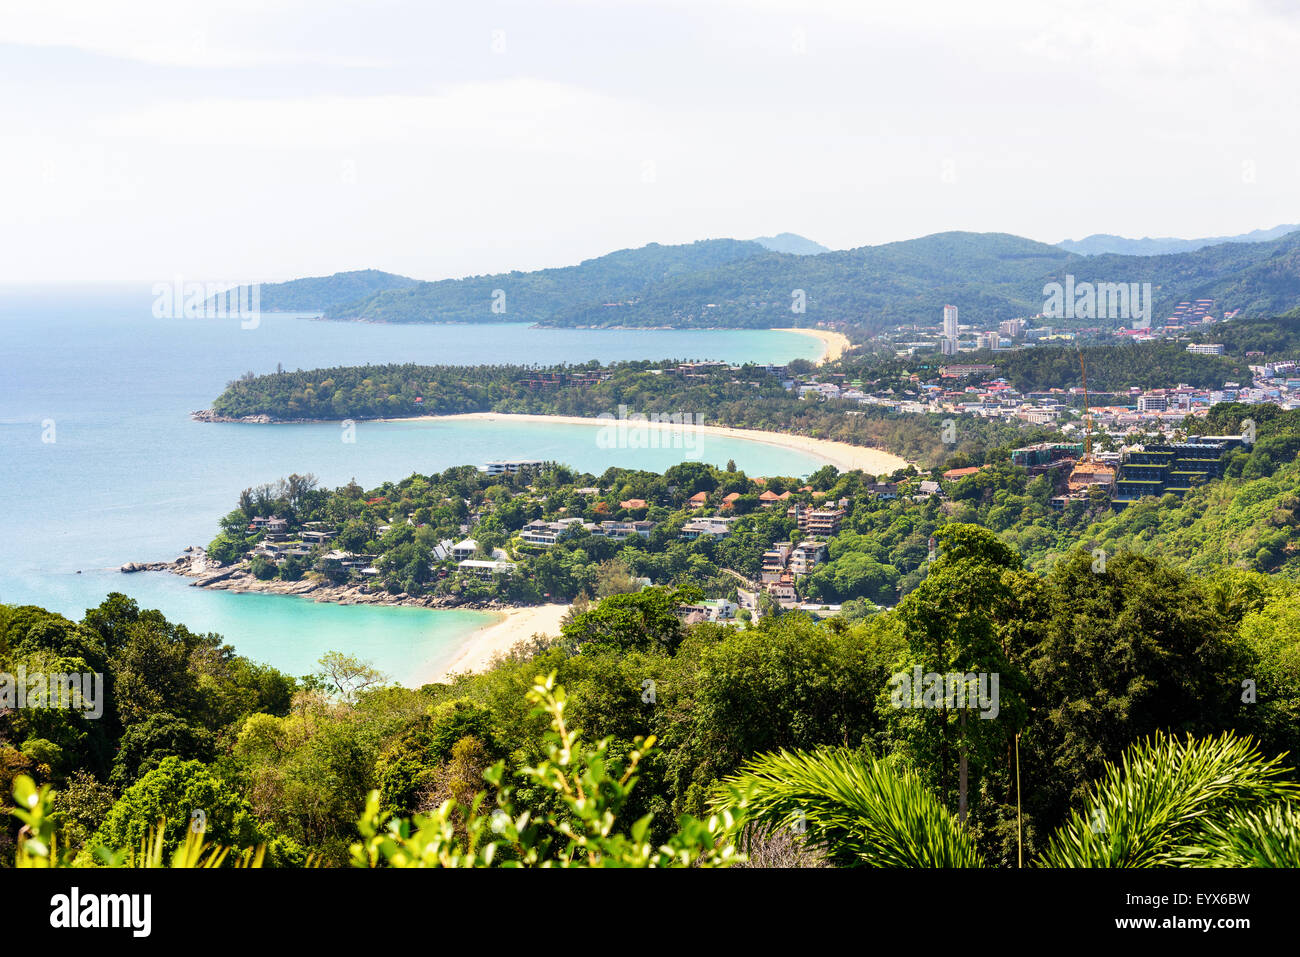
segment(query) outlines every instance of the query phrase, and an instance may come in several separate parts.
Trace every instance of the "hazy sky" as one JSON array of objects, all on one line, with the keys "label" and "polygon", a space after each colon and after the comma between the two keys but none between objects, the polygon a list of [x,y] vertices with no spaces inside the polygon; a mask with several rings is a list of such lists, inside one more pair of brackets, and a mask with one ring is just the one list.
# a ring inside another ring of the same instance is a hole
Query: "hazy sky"
[{"label": "hazy sky", "polygon": [[373,266],[427,279],[567,264],[623,247],[792,231],[840,249],[954,229],[1010,232],[1052,242],[1097,232],[1184,237],[1229,234],[1300,220],[1299,5],[1291,0],[896,0],[464,0],[458,3],[237,0],[0,0],[0,279],[279,279]]}]

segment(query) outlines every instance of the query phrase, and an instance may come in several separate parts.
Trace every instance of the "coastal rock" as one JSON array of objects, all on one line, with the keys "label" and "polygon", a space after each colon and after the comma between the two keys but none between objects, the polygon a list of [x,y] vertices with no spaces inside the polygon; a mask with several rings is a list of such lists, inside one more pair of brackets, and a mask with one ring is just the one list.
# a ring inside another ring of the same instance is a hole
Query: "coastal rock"
[{"label": "coastal rock", "polygon": [[128,574],[145,571],[152,571],[173,570],[175,563],[167,562],[128,562],[119,567],[120,572]]},{"label": "coastal rock", "polygon": [[223,570],[199,578],[193,583],[195,587],[208,588],[228,580],[238,572],[238,569],[232,568]]},{"label": "coastal rock", "polygon": [[287,582],[276,579],[265,581],[254,577],[245,561],[227,566],[209,559],[201,546],[188,546],[180,557],[170,562],[129,562],[120,567],[122,572],[165,571],[193,579],[191,586],[205,589],[287,595],[343,605],[362,605],[387,607],[410,606],[431,609],[454,609],[499,611],[515,607],[498,601],[467,600],[455,595],[414,595],[404,592],[393,594],[373,583],[333,584],[319,577],[307,577],[295,582]]},{"label": "coastal rock", "polygon": [[195,421],[213,423],[238,423],[269,424],[274,420],[268,415],[262,414],[239,417],[221,416],[211,409],[191,411],[191,418]]}]

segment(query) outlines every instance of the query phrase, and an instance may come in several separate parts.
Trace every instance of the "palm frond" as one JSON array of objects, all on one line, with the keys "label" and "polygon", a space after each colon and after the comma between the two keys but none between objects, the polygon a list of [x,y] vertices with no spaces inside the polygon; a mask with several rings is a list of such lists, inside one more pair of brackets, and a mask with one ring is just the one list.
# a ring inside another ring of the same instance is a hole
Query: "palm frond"
[{"label": "palm frond", "polygon": [[809,842],[822,847],[839,863],[881,867],[980,867],[984,864],[969,834],[913,773],[896,770],[880,761],[845,750],[787,751],[760,756],[719,784],[712,801],[716,810],[728,810],[736,817],[735,836],[742,843],[757,825],[790,826],[805,833]]},{"label": "palm frond", "polygon": [[1186,856],[1186,863],[1205,867],[1263,867],[1300,868],[1300,806],[1287,803],[1278,803],[1258,811],[1233,810],[1221,821],[1208,822],[1194,850]]},{"label": "palm frond", "polygon": [[1042,867],[1139,867],[1168,866],[1195,862],[1207,828],[1234,812],[1300,797],[1296,784],[1282,780],[1281,758],[1264,759],[1251,739],[1225,734],[1219,737],[1184,741],[1161,734],[1126,750],[1119,764],[1108,763],[1087,810],[1076,812],[1055,834],[1037,862]]}]

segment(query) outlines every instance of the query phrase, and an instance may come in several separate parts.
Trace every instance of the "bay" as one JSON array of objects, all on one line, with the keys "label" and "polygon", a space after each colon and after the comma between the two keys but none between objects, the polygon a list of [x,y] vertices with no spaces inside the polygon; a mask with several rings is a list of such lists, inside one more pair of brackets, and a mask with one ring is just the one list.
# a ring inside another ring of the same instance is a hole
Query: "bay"
[{"label": "bay", "polygon": [[370,363],[529,364],[659,358],[779,362],[818,356],[821,346],[808,336],[765,330],[548,330],[520,324],[407,326],[326,322],[303,316],[263,315],[256,328],[244,329],[237,319],[158,319],[148,284],[57,286],[0,286],[0,479],[12,502],[0,541],[0,603],[41,605],[77,619],[112,590],[123,592],[196,630],[220,632],[241,653],[300,675],[327,649],[358,654],[399,680],[413,682],[437,673],[471,632],[492,620],[485,613],[328,605],[285,596],[239,595],[195,589],[173,575],[119,573],[123,562],[173,559],[185,545],[206,543],[243,488],[296,472],[312,472],[327,486],[355,479],[363,485],[503,458],[554,459],[597,474],[612,465],[662,470],[689,457],[720,464],[732,459],[752,474],[807,474],[822,463],[808,454],[739,439],[711,437],[696,449],[600,449],[596,429],[585,426],[425,420],[358,424],[355,443],[343,442],[338,424],[250,425],[195,423],[188,413],[208,406],[228,381],[243,373]]}]

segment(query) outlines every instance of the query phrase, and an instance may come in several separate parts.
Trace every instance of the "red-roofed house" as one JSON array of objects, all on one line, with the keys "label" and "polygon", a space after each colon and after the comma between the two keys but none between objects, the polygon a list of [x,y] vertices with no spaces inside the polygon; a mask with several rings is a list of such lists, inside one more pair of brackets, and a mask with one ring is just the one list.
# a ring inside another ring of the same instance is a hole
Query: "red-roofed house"
[{"label": "red-roofed house", "polygon": [[950,481],[956,481],[967,476],[975,474],[982,470],[984,466],[978,467],[969,467],[949,469],[942,474],[943,479]]}]

